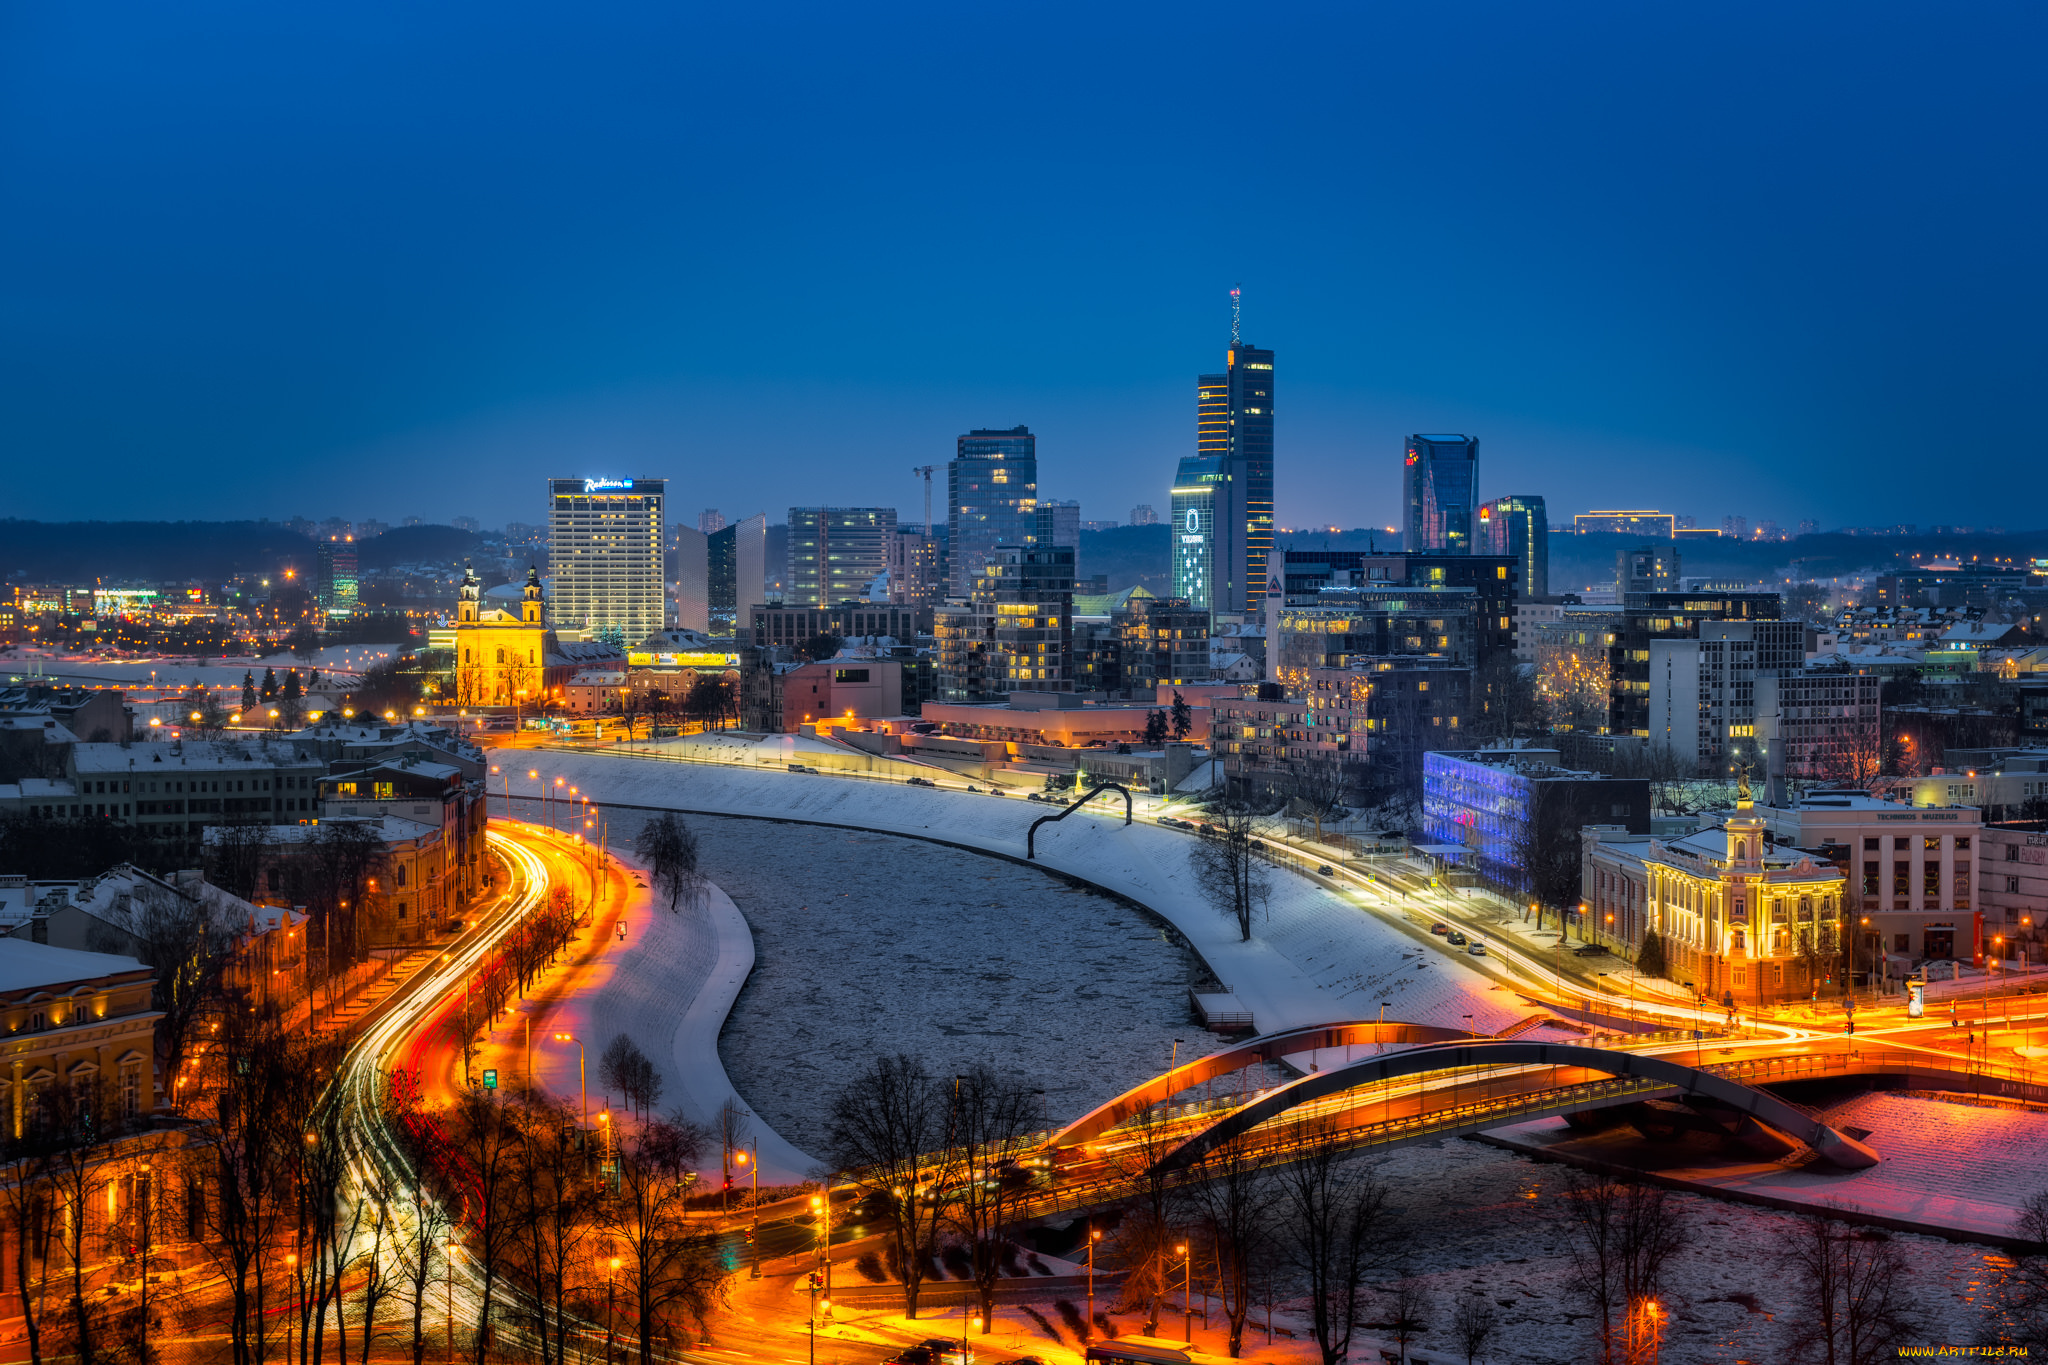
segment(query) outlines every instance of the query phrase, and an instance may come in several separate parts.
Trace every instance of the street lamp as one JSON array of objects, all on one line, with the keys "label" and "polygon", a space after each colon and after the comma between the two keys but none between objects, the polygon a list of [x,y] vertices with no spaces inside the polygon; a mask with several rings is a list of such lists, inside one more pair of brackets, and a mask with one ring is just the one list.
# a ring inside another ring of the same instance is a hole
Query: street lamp
[{"label": "street lamp", "polygon": [[610,1365],[613,1347],[615,1312],[615,1278],[621,1264],[620,1258],[613,1257],[609,1260],[606,1353],[606,1364]]},{"label": "street lamp", "polygon": [[1093,1283],[1095,1270],[1095,1255],[1096,1247],[1102,1236],[1101,1230],[1089,1227],[1087,1274],[1088,1332],[1092,1334],[1095,1316]]},{"label": "street lamp", "polygon": [[1175,1250],[1182,1260],[1184,1276],[1183,1289],[1184,1324],[1184,1338],[1191,1348],[1192,1344],[1191,1273],[1191,1258],[1188,1245],[1184,1243],[1176,1246]]},{"label": "street lamp", "polygon": [[832,1290],[829,1246],[831,1231],[831,1212],[828,1186],[826,1195],[812,1195],[809,1200],[810,1208],[817,1219],[818,1235],[818,1256],[823,1272],[823,1287],[828,1297]]}]

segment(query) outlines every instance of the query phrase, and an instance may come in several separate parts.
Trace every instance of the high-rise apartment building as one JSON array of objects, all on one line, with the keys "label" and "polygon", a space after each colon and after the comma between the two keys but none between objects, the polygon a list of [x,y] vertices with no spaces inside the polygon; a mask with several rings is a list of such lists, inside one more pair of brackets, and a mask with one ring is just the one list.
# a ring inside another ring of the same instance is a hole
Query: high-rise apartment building
[{"label": "high-rise apartment building", "polygon": [[1226,353],[1227,371],[1197,378],[1197,450],[1179,463],[1172,491],[1174,591],[1196,608],[1213,613],[1238,614],[1257,610],[1264,595],[1273,541],[1274,431],[1275,382],[1273,353],[1234,340]]},{"label": "high-rise apartment building", "polygon": [[941,543],[920,526],[898,526],[887,544],[887,565],[890,601],[896,604],[926,607],[934,605],[945,595],[945,584],[942,573]]},{"label": "high-rise apartment building", "polygon": [[1671,592],[1679,589],[1681,576],[1681,558],[1676,545],[1644,545],[1617,552],[1616,592],[1624,596],[1633,592]]},{"label": "high-rise apartment building", "polygon": [[718,509],[710,508],[700,513],[697,524],[697,528],[701,534],[709,536],[725,528],[727,524],[727,520]]},{"label": "high-rise apartment building", "polygon": [[316,548],[317,566],[315,588],[316,603],[328,619],[345,618],[354,615],[358,604],[358,559],[352,536],[341,535],[320,541]]},{"label": "high-rise apartment building", "polygon": [[765,594],[767,521],[763,513],[724,526],[707,537],[707,579],[708,633],[720,638],[736,635]]},{"label": "high-rise apartment building", "polygon": [[1151,504],[1140,504],[1133,507],[1129,515],[1129,524],[1133,526],[1158,525],[1159,516]]},{"label": "high-rise apartment building", "polygon": [[1012,429],[976,429],[957,438],[956,457],[948,465],[948,560],[951,596],[968,597],[986,565],[994,560],[997,546],[1029,546],[1037,537],[1037,470],[1035,436],[1022,424]]},{"label": "high-rise apartment building", "polygon": [[895,508],[869,508],[791,507],[788,516],[788,565],[785,577],[785,601],[792,606],[830,606],[848,600],[864,600],[888,568],[888,543],[896,531]]},{"label": "high-rise apartment building", "polygon": [[665,479],[570,478],[549,480],[550,567],[552,578],[551,620],[559,631],[577,630],[621,644],[639,642],[665,627],[664,528]]},{"label": "high-rise apartment building", "polygon": [[957,702],[1001,701],[1009,692],[1071,692],[1076,690],[1072,655],[1073,552],[1069,547],[999,546],[974,583],[967,601],[949,603],[935,610],[940,698]]},{"label": "high-rise apartment building", "polygon": [[1510,495],[1484,502],[1479,509],[1478,553],[1495,556],[1513,556],[1520,564],[1519,596],[1524,600],[1548,597],[1548,525],[1544,498],[1536,495]]},{"label": "high-rise apartment building", "polygon": [[1404,501],[1403,550],[1411,553],[1472,554],[1477,506],[1478,439],[1454,434],[1408,436],[1404,451],[1403,496]]}]

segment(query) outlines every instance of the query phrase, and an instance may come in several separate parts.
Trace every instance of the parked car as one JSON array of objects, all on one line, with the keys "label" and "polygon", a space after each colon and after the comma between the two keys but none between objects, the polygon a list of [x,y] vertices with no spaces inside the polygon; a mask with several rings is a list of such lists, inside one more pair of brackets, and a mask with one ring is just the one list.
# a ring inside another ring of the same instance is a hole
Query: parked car
[{"label": "parked car", "polygon": [[1446,935],[1450,932],[1449,925],[1439,922],[1431,925],[1430,932],[1434,935]]},{"label": "parked car", "polygon": [[812,770],[805,765],[796,763],[788,763],[788,771],[796,773],[807,773]]},{"label": "parked car", "polygon": [[1482,942],[1474,941],[1468,946],[1467,951],[1469,955],[1478,956],[1483,956],[1487,955],[1485,947]]},{"label": "parked car", "polygon": [[1317,870],[1320,875],[1326,876],[1330,876],[1334,875],[1334,869],[1329,865],[1325,864],[1319,866]]},{"label": "parked car", "polygon": [[1451,929],[1447,934],[1447,942],[1453,946],[1466,946],[1469,940],[1461,933]]},{"label": "parked car", "polygon": [[1591,956],[1606,955],[1609,951],[1606,947],[1596,944],[1586,944],[1573,950],[1575,956]]},{"label": "parked car", "polygon": [[926,787],[936,787],[937,785],[934,781],[920,777],[914,777],[908,778],[908,784]]}]

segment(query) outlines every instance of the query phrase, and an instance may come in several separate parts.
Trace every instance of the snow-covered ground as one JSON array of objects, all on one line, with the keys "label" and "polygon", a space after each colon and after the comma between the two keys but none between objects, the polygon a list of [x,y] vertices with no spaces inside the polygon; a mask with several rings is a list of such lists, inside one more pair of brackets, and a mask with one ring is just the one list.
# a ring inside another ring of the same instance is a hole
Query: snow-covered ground
[{"label": "snow-covered ground", "polygon": [[[1530,1012],[1520,998],[1460,959],[1424,951],[1408,933],[1311,879],[1275,870],[1270,904],[1255,922],[1251,942],[1240,942],[1234,922],[1203,899],[1188,865],[1191,835],[1149,824],[1121,825],[1121,816],[1079,814],[1038,831],[1039,862],[1136,901],[1174,925],[1215,973],[1251,1009],[1260,1032],[1378,1016],[1385,1001],[1387,1017],[1495,1033]],[[715,814],[746,815],[911,835],[1022,858],[1027,828],[1046,808],[1022,800],[886,782],[595,754],[521,751],[517,762],[567,780],[598,801]],[[888,905],[869,909],[879,927],[894,923]]]},{"label": "snow-covered ground", "polygon": [[1599,1159],[1643,1168],[1734,1194],[1812,1207],[1825,1205],[1959,1235],[2006,1236],[2025,1199],[2048,1184],[2048,1173],[2040,1173],[2038,1155],[2048,1144],[2048,1114],[2023,1108],[1955,1102],[1928,1093],[1872,1092],[1823,1105],[1813,1111],[1833,1126],[1866,1130],[1883,1161],[1862,1171],[1840,1172],[1818,1165],[1732,1159],[1708,1147],[1641,1142],[1627,1128],[1595,1137],[1574,1134],[1558,1119],[1536,1120],[1498,1130],[1497,1136],[1534,1151],[1560,1146]]}]

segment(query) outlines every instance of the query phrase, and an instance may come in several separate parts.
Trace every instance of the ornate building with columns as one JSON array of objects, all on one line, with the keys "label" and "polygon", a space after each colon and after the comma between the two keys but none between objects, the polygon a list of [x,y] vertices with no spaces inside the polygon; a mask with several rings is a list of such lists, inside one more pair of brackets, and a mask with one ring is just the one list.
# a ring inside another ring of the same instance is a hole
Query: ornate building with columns
[{"label": "ornate building with columns", "polygon": [[1745,777],[1734,812],[1723,824],[1673,839],[1631,834],[1615,826],[1587,826],[1582,832],[1582,893],[1587,924],[1609,933],[1616,948],[1637,959],[1653,932],[1659,941],[1665,976],[1726,1007],[1750,1008],[1842,991],[1848,906],[1842,869],[1799,849],[1774,847],[1765,820],[1757,813]]}]

